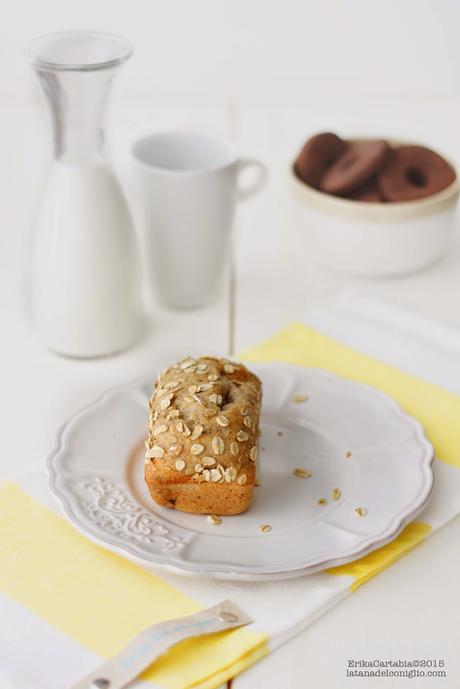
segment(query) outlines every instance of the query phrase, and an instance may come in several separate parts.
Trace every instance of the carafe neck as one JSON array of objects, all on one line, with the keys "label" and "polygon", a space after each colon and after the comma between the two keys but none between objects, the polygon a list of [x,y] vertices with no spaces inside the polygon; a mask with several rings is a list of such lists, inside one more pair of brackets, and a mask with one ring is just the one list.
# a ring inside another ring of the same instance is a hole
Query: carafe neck
[{"label": "carafe neck", "polygon": [[57,71],[37,68],[37,73],[47,96],[51,111],[53,126],[54,153],[56,160],[71,164],[98,164],[103,162],[107,155],[105,143],[104,122],[107,101],[116,67],[91,71]]}]

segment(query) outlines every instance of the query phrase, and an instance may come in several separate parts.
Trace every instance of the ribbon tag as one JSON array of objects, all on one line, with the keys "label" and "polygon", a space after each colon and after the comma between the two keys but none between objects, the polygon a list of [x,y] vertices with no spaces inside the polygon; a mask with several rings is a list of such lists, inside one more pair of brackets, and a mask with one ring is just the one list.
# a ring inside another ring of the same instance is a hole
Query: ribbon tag
[{"label": "ribbon tag", "polygon": [[71,689],[121,689],[134,680],[137,676],[170,648],[185,639],[210,634],[246,625],[254,621],[228,599],[215,606],[191,615],[155,624],[139,633],[128,645],[117,654],[83,679],[74,684]]}]

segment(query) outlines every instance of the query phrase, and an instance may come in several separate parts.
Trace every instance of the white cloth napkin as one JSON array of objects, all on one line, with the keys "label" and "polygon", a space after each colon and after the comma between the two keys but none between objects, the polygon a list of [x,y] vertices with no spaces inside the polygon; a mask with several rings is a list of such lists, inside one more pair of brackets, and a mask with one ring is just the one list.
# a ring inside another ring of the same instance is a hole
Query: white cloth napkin
[{"label": "white cloth napkin", "polygon": [[[299,321],[342,343],[417,377],[460,395],[460,334],[443,326],[390,306],[346,295],[325,306],[307,311]],[[354,580],[349,574],[334,576],[321,573],[292,580],[260,584],[218,581],[202,578],[196,579],[161,573],[160,577],[206,607],[226,598],[231,598],[255,619],[254,630],[266,633],[268,649],[273,650],[290,639],[350,593]],[[88,672],[103,660],[96,653],[63,633],[0,591],[0,671],[15,689],[61,689]],[[436,462],[436,491],[429,505],[419,519],[437,529],[460,511],[460,469]],[[46,475],[43,471],[39,475],[20,478],[19,485],[33,497],[59,514],[60,508],[48,492]],[[152,686],[152,683],[137,682],[131,686]],[[209,683],[197,686],[218,686]]]}]

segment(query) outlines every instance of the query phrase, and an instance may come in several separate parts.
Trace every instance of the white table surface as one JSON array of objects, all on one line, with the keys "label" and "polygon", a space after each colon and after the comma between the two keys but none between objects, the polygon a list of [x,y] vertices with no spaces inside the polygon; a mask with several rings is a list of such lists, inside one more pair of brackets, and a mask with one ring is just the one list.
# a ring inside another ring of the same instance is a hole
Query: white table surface
[{"label": "white table surface", "polygon": [[[159,104],[149,99],[114,104],[109,125],[116,165],[129,190],[129,141],[143,131],[176,126],[194,127],[235,138],[244,154],[261,157],[270,167],[270,181],[265,191],[239,208],[235,230],[236,282],[234,331],[229,328],[229,289],[225,289],[218,303],[197,313],[173,313],[152,306],[146,337],[131,351],[110,359],[84,362],[62,359],[47,352],[35,338],[24,308],[34,213],[45,177],[50,138],[43,103],[2,103],[0,118],[3,138],[0,166],[2,189],[0,245],[2,406],[0,477],[13,478],[41,468],[57,427],[67,416],[109,386],[155,368],[159,359],[166,360],[188,350],[227,353],[233,338],[236,352],[269,336],[308,307],[345,289],[400,305],[460,329],[460,236],[446,259],[425,272],[401,279],[366,281],[346,278],[315,268],[292,221],[286,167],[301,141],[314,131],[332,129],[347,135],[371,133],[412,138],[444,150],[460,161],[460,103],[350,103],[294,104],[282,107],[275,103]],[[371,581],[292,641],[235,680],[234,689],[317,686],[340,689],[353,683],[344,679],[347,658],[445,658],[447,679],[358,681],[361,687],[459,687],[460,667],[458,656],[458,612],[460,608],[460,522],[459,518],[407,556]]]}]

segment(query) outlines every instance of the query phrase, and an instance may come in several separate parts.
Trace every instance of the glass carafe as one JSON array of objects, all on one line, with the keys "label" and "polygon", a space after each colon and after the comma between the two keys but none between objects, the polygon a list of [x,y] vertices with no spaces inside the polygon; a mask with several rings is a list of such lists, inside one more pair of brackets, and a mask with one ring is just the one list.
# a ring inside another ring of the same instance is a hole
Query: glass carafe
[{"label": "glass carafe", "polygon": [[52,350],[65,355],[79,357],[104,356],[127,348],[139,337],[142,321],[140,278],[137,241],[130,213],[122,190],[109,162],[103,128],[104,112],[112,81],[119,67],[131,55],[131,47],[123,39],[107,34],[87,32],[65,32],[36,38],[29,46],[30,59],[47,96],[51,110],[54,134],[54,159],[43,202],[37,219],[32,270],[32,301],[35,324],[45,344]]}]

